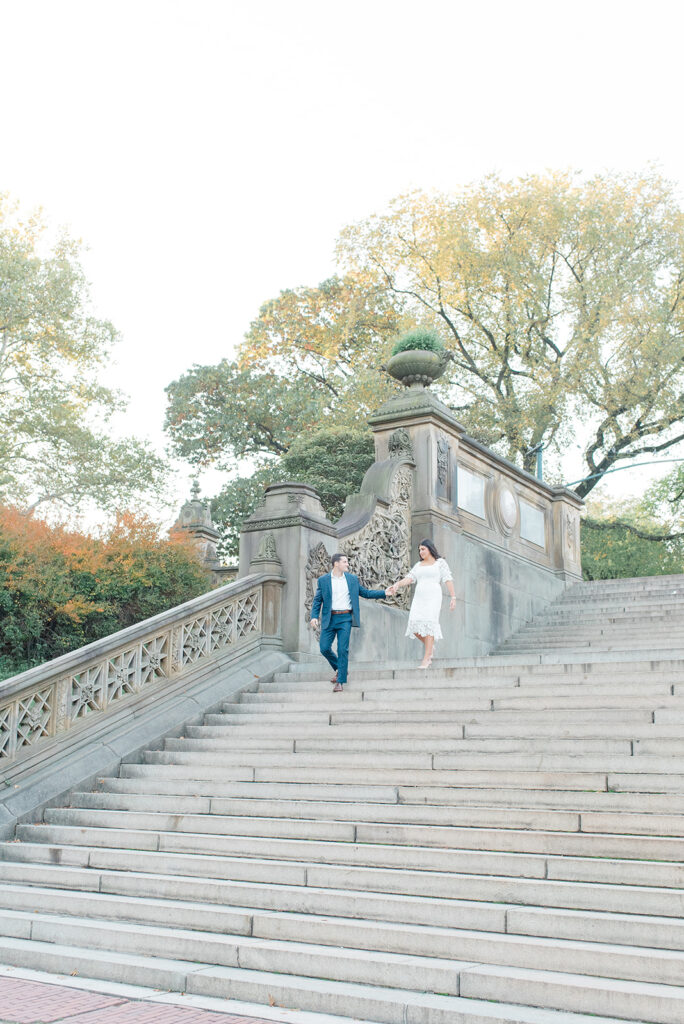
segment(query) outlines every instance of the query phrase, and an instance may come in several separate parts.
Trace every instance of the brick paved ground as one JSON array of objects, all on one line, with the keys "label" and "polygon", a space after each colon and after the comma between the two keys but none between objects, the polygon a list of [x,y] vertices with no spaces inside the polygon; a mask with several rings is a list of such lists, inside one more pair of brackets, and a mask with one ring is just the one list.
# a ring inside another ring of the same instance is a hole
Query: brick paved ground
[{"label": "brick paved ground", "polygon": [[0,976],[0,1024],[274,1024],[263,1019],[154,1002],[136,1001],[67,987]]}]

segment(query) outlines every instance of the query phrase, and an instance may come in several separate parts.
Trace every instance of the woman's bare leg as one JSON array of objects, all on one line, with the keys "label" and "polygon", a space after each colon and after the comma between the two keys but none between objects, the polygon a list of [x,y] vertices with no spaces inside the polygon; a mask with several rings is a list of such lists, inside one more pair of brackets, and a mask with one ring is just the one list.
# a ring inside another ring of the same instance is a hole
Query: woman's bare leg
[{"label": "woman's bare leg", "polygon": [[423,642],[424,650],[423,658],[419,667],[424,668],[429,666],[431,659],[431,654],[434,643],[434,637],[430,636],[424,636],[416,633],[415,636]]},{"label": "woman's bare leg", "polygon": [[434,645],[434,636],[430,635],[426,636],[424,641],[425,649],[425,660],[428,666],[432,661]]}]

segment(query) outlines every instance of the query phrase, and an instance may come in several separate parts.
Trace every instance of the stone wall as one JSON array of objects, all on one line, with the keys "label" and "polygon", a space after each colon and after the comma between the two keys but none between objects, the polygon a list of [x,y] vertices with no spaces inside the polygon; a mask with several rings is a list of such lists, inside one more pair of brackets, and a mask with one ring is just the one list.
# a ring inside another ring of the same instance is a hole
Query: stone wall
[{"label": "stone wall", "polygon": [[[297,658],[317,654],[317,639],[307,624],[315,579],[330,568],[329,555],[338,550],[349,556],[351,568],[367,587],[384,587],[402,577],[418,559],[418,543],[424,538],[431,538],[452,569],[458,606],[451,613],[445,600],[441,617],[444,639],[437,647],[437,657],[482,656],[530,619],[567,586],[581,578],[579,531],[580,499],[570,490],[545,484],[467,436],[451,411],[422,386],[410,387],[386,404],[369,419],[375,435],[376,461],[365,476],[360,493],[349,497],[342,518],[334,525],[326,519],[315,491],[301,484],[279,484],[266,490],[263,505],[246,524],[241,540],[240,575],[259,568],[253,561],[267,535],[287,581],[284,597],[283,646]],[[417,641],[404,637],[410,593],[408,589],[389,602],[362,602],[362,629],[353,632],[352,660],[368,662],[411,659],[421,654]]]}]

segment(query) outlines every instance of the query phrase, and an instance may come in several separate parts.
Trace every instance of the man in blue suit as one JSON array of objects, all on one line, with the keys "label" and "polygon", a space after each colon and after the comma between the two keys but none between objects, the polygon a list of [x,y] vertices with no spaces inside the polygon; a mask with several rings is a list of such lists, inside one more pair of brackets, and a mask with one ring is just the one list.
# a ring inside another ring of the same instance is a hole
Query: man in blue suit
[{"label": "man in blue suit", "polygon": [[[334,670],[333,683],[333,692],[341,692],[348,679],[348,657],[351,628],[360,626],[359,596],[370,599],[380,599],[386,596],[386,590],[371,590],[361,586],[358,577],[348,571],[348,560],[345,555],[338,553],[332,556],[332,572],[319,577],[311,611],[311,625],[318,626],[319,612],[321,621],[320,652],[326,658]],[[337,654],[331,647],[337,636]]]}]

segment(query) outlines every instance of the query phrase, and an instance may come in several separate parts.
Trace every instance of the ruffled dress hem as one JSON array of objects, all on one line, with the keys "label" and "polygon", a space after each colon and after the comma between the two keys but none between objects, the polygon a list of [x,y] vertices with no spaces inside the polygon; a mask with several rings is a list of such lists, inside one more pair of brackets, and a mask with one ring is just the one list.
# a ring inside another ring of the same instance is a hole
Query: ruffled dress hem
[{"label": "ruffled dress hem", "polygon": [[443,635],[439,623],[415,620],[409,620],[405,635],[410,637],[416,634],[423,636],[433,636],[435,641],[443,639]]}]

